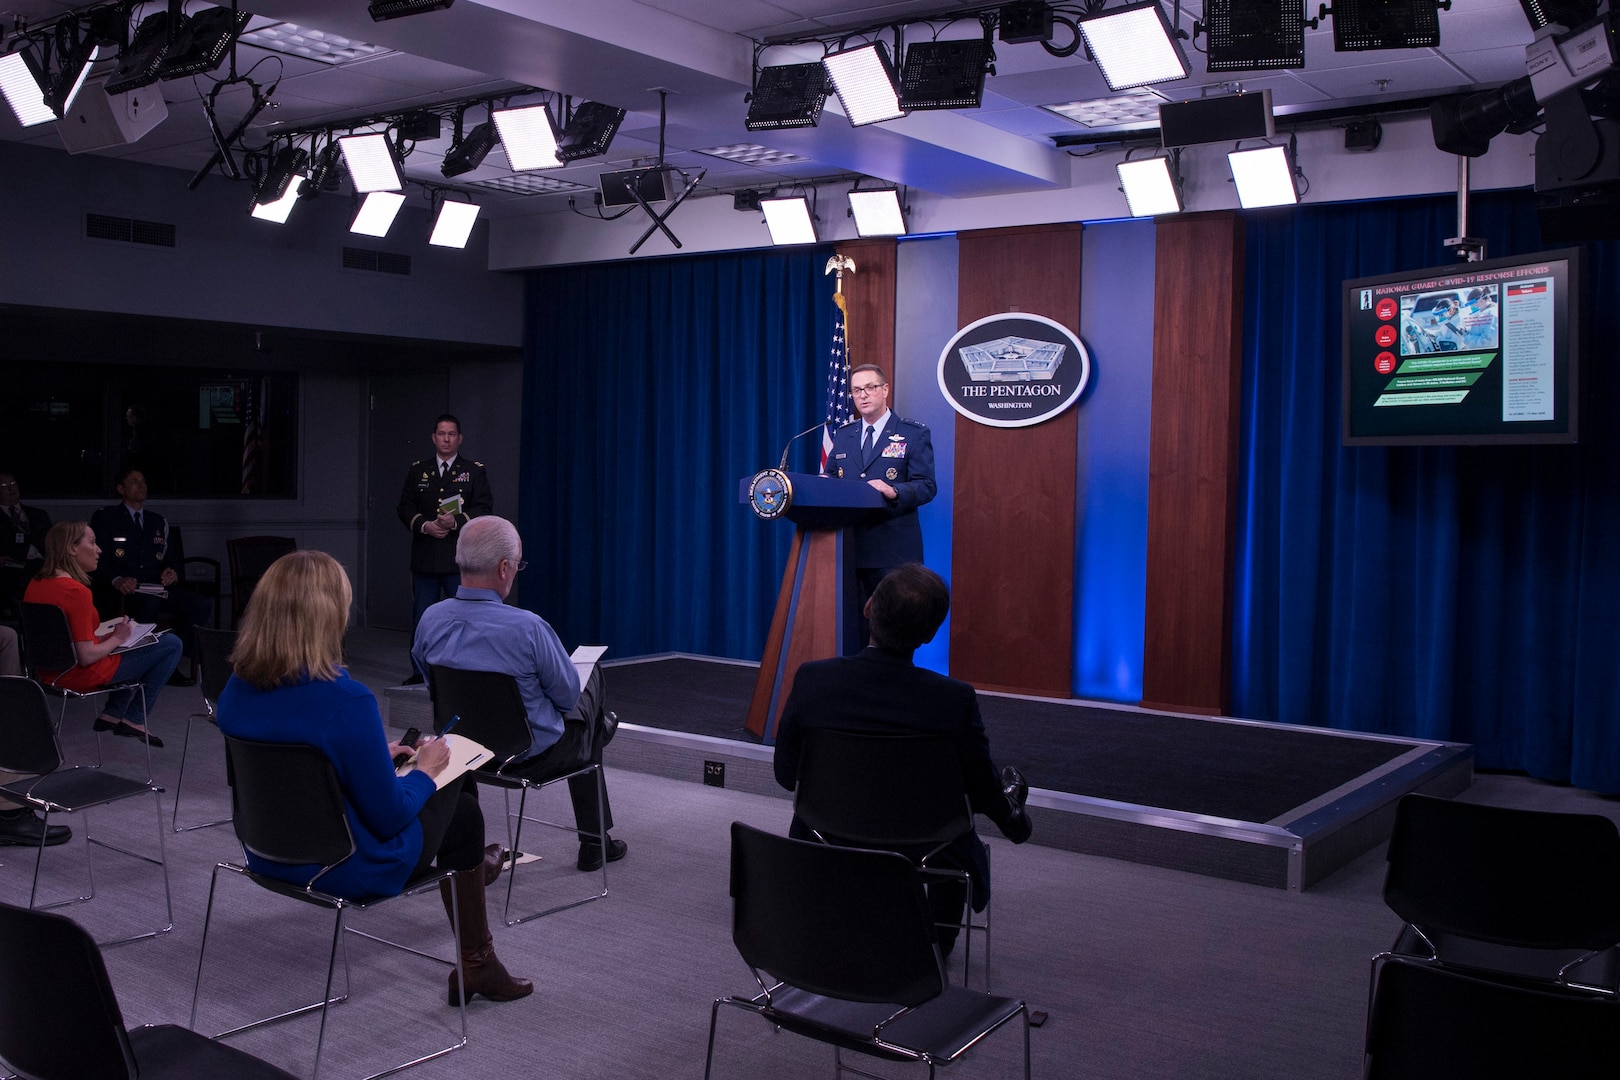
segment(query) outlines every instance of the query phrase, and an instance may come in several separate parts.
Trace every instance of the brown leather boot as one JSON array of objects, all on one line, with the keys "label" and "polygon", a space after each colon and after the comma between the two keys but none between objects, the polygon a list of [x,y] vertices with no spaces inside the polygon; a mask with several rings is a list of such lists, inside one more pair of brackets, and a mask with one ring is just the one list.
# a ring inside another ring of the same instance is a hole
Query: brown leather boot
[{"label": "brown leather boot", "polygon": [[[529,995],[533,989],[532,981],[511,977],[495,954],[488,924],[485,897],[485,869],[481,867],[455,873],[449,882],[440,882],[441,895],[447,915],[452,914],[452,884],[460,916],[460,952],[468,1000],[479,993],[493,1001],[515,1000]],[[448,1003],[453,1006],[461,1003],[456,971],[452,968],[448,981]]]}]

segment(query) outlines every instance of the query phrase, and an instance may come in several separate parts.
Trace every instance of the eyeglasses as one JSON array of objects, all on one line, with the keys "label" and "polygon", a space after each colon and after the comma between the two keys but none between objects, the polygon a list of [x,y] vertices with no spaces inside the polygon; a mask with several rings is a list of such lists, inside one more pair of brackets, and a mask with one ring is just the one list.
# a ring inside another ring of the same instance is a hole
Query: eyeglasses
[{"label": "eyeglasses", "polygon": [[859,396],[869,396],[875,394],[887,385],[882,383],[870,384],[858,387],[851,387],[852,394]]},{"label": "eyeglasses", "polygon": [[520,572],[526,569],[529,564],[526,560],[518,560],[515,564],[511,564],[511,560],[504,560],[514,567],[514,572]]},{"label": "eyeglasses", "polygon": [[0,490],[13,490],[18,488],[18,483],[14,481],[9,482],[0,482]]}]

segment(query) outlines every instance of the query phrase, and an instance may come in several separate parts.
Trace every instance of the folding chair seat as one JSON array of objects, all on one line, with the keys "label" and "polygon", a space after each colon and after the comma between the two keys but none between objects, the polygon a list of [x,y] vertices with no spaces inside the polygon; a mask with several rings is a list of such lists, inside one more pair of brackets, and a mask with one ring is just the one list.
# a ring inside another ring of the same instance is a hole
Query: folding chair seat
[{"label": "folding chair seat", "polygon": [[234,1080],[293,1080],[292,1075],[243,1052],[176,1025],[149,1025],[127,1030],[98,948],[83,929],[66,917],[0,904],[0,1060],[5,1068],[31,1080],[191,1080],[198,1077],[230,1077]]},{"label": "folding chair seat", "polygon": [[973,933],[984,936],[985,987],[991,986],[990,907],[986,904],[980,921],[975,921],[971,877],[965,869],[938,864],[946,848],[973,829],[972,813],[956,751],[948,739],[938,735],[882,734],[818,728],[806,732],[795,790],[795,815],[817,838],[827,843],[894,851],[906,856],[933,880],[957,879],[967,888],[963,919],[959,926],[963,933],[963,977],[965,985],[970,971]]},{"label": "folding chair seat", "polygon": [[1596,1080],[1613,1076],[1620,1058],[1620,1001],[1548,985],[1539,988],[1478,977],[1403,958],[1392,958],[1384,965],[1370,1009],[1365,1064],[1366,1080],[1521,1080],[1526,1077],[1557,1077],[1561,1080]]},{"label": "folding chair seat", "polygon": [[[526,822],[578,835],[577,825],[525,815],[529,794],[585,774],[595,778],[600,829],[596,839],[604,856],[608,849],[604,783],[601,767],[594,764],[537,780],[518,775],[512,759],[528,750],[533,740],[519,686],[514,676],[502,673],[464,670],[432,665],[430,677],[436,732],[442,732],[454,722],[456,731],[487,747],[495,760],[472,774],[478,783],[503,790],[510,862],[502,919],[509,927],[600,899],[608,895],[607,858],[602,858],[600,889],[515,918],[511,912],[520,859],[523,828]],[[510,792],[518,791],[517,814],[511,813]]]},{"label": "folding chair seat", "polygon": [[833,846],[775,836],[734,821],[731,827],[731,884],[734,944],[759,985],[758,995],[718,997],[712,1006],[705,1078],[712,1074],[718,1015],[721,1004],[752,1012],[775,1026],[833,1046],[835,1071],[872,1076],[842,1062],[845,1049],[881,1059],[926,1063],[931,1076],[1014,1018],[1023,1017],[1023,1076],[1030,1077],[1029,1017],[1025,1001],[947,985],[920,872],[907,858],[892,852]]},{"label": "folding chair seat", "polygon": [[[162,927],[102,943],[112,945],[157,936],[173,928],[172,901],[164,848],[160,795],[163,789],[147,781],[128,779],[105,769],[74,766],[64,767],[43,690],[32,678],[0,677],[0,771],[28,774],[29,778],[1,786],[0,790],[43,814],[47,827],[53,814],[83,814],[80,831],[85,844],[86,888],[80,896],[38,905],[40,874],[46,843],[42,829],[29,895],[29,908],[51,908],[88,901],[96,896],[92,847],[101,847],[159,867],[162,873],[166,916]],[[144,794],[152,795],[158,823],[158,859],[92,837],[90,810]]]},{"label": "folding chair seat", "polygon": [[[231,1028],[212,1037],[223,1039],[272,1023],[319,1011],[320,1017],[311,1080],[319,1075],[330,1006],[350,999],[350,969],[345,934],[356,935],[455,969],[459,987],[465,988],[459,941],[460,912],[452,889],[451,961],[346,926],[350,911],[369,911],[396,897],[342,898],[319,890],[320,878],[356,851],[340,784],[331,762],[319,748],[301,744],[264,743],[225,736],[232,786],[234,827],[246,854],[284,865],[321,867],[300,885],[255,872],[245,863],[218,862],[213,870],[188,1027],[195,1028],[220,872],[243,877],[267,892],[334,912],[334,923],[322,999]],[[369,1075],[372,1080],[448,1054],[467,1045],[465,992],[459,995],[460,1038],[456,1042]],[[410,879],[397,897],[435,892],[452,873],[431,869]],[[333,987],[340,947],[343,955],[344,989],[334,998]],[[404,1024],[403,1033],[416,1025]]]},{"label": "folding chair seat", "polygon": [[1620,831],[1610,819],[1597,815],[1540,812],[1476,804],[1413,794],[1401,799],[1388,851],[1384,901],[1405,923],[1390,951],[1374,957],[1374,980],[1383,959],[1398,955],[1464,971],[1552,983],[1612,996],[1620,985]]},{"label": "folding chair seat", "polygon": [[[23,641],[30,672],[37,676],[44,671],[57,671],[57,680],[77,665],[77,655],[64,611],[52,604],[23,603]],[[59,685],[56,681],[39,678],[38,683],[45,692],[61,699],[61,709],[54,726],[59,732],[66,715],[69,699],[84,700],[105,696],[115,692],[132,689],[141,697],[141,715],[147,715],[144,686],[138,682],[115,682],[87,691],[78,691]],[[102,766],[102,732],[96,732],[96,767]],[[145,742],[148,781],[153,777],[151,745]]]},{"label": "folding chair seat", "polygon": [[194,725],[200,719],[217,728],[215,705],[232,673],[230,658],[236,639],[236,631],[199,627],[194,630],[197,640],[201,675],[200,682],[205,712],[190,714],[181,748],[179,771],[175,784],[175,795],[171,819],[172,831],[178,833],[229,823],[230,817],[183,826],[178,825],[179,810],[183,795],[187,757]]}]

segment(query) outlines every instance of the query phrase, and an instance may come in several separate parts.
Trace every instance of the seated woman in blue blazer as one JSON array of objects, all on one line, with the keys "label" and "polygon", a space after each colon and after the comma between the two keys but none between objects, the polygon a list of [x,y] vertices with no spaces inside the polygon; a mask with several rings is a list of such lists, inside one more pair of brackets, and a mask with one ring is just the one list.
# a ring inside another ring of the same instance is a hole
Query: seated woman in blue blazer
[{"label": "seated woman in blue blazer", "polygon": [[[392,758],[407,749],[387,742],[375,696],[341,667],[343,637],[353,593],[346,573],[332,557],[319,551],[297,551],[275,561],[253,591],[233,655],[234,673],[218,702],[218,726],[229,736],[265,742],[306,744],[322,750],[336,768],[357,850],[346,860],[319,878],[318,889],[347,898],[398,894],[409,879],[432,864],[451,871],[461,914],[460,947],[469,993],[502,1002],[529,995],[532,983],[510,975],[495,955],[487,920],[484,889],[500,871],[499,847],[485,848],[484,823],[472,786],[459,778],[436,791],[434,779],[449,763],[448,749],[440,740],[426,739],[417,752],[417,768],[397,777]],[[250,867],[268,876],[303,885],[321,869],[268,862],[248,853]],[[459,1003],[455,970],[449,976],[449,1003]],[[447,913],[451,911],[450,885],[440,884]]]}]

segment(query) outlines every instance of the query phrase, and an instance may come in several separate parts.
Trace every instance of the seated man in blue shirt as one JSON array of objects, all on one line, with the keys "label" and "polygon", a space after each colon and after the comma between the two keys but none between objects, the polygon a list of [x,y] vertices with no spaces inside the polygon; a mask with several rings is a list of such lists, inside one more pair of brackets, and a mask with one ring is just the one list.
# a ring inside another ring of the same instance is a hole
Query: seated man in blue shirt
[{"label": "seated man in blue shirt", "polygon": [[[514,526],[503,518],[483,515],[462,526],[455,553],[461,581],[455,596],[432,605],[424,613],[416,632],[412,655],[419,671],[428,671],[432,665],[468,670],[503,672],[517,678],[534,742],[507,772],[540,781],[601,762],[605,734],[598,673],[583,692],[575,666],[551,626],[532,611],[504,604],[522,567],[522,542]],[[597,796],[595,780],[588,775],[568,780],[581,843],[577,864],[581,871],[598,870],[604,854],[595,837],[598,833]],[[625,841],[609,839],[606,857],[610,863],[623,858],[627,849]],[[611,830],[613,821],[604,785],[603,806],[606,827]]]}]

